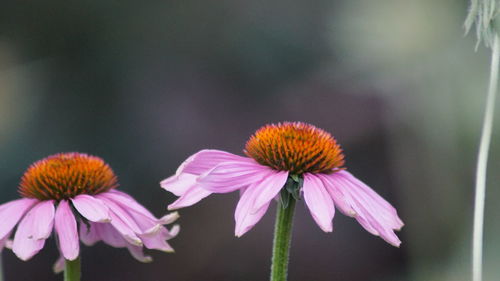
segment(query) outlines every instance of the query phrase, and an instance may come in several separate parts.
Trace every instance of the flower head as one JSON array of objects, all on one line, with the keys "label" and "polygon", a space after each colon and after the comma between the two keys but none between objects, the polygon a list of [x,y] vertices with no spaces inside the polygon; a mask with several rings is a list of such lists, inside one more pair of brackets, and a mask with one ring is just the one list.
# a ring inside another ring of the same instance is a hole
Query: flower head
[{"label": "flower head", "polygon": [[310,125],[298,122],[294,123],[284,122],[286,123],[275,125],[267,125],[258,130],[248,141],[245,149],[245,153],[259,163],[279,171],[287,171],[294,174],[313,173],[331,173],[344,164],[344,158],[342,150],[335,140],[329,133]]},{"label": "flower head", "polygon": [[[21,180],[19,192],[23,198],[0,205],[0,250],[6,245],[12,248],[13,252],[22,260],[28,260],[41,250],[54,229],[56,234],[61,255],[64,259],[73,260],[79,256],[80,240],[88,246],[100,241],[115,247],[126,247],[134,257],[143,262],[148,262],[152,258],[143,254],[143,247],[170,252],[174,251],[166,241],[176,235],[179,229],[176,225],[170,231],[162,225],[172,223],[177,217],[176,212],[158,219],[130,196],[117,190],[118,182],[113,170],[100,158],[80,153],[59,153],[36,162],[28,168]],[[18,225],[12,242],[7,243],[16,225]]]},{"label": "flower head", "polygon": [[267,125],[257,131],[246,144],[245,153],[248,158],[217,150],[202,150],[189,157],[178,169],[175,175],[168,178],[161,182],[161,186],[179,197],[176,201],[169,205],[169,209],[176,209],[193,205],[213,193],[224,193],[240,190],[240,199],[235,210],[235,236],[241,236],[253,227],[266,212],[272,200],[278,198],[281,192],[289,192],[285,185],[291,179],[299,184],[295,196],[303,198],[313,218],[322,230],[329,232],[333,230],[332,221],[336,207],[344,214],[355,218],[368,232],[379,236],[392,245],[399,246],[401,242],[393,231],[402,228],[403,223],[392,206],[369,187],[343,168],[344,158],[341,148],[330,134],[311,125],[299,122],[286,122],[273,125]]}]

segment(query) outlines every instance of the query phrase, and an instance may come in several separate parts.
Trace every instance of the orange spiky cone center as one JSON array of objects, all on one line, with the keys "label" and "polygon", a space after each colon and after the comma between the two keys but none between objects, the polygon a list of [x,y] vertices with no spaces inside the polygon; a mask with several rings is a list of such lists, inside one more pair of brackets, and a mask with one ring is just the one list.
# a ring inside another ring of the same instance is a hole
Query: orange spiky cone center
[{"label": "orange spiky cone center", "polygon": [[41,200],[56,200],[69,199],[81,194],[87,194],[92,195],[107,191],[118,186],[117,178],[112,170],[101,158],[80,153],[60,153],[45,158],[36,162],[29,167],[23,176],[18,189],[21,196],[29,198],[35,198]]},{"label": "orange spiky cone center", "polygon": [[344,165],[344,158],[341,147],[329,133],[312,125],[299,122],[285,122],[275,125],[273,124],[264,126],[255,132],[247,142],[244,153],[259,163],[270,167],[277,170],[288,171],[293,174],[314,173],[331,173]]}]

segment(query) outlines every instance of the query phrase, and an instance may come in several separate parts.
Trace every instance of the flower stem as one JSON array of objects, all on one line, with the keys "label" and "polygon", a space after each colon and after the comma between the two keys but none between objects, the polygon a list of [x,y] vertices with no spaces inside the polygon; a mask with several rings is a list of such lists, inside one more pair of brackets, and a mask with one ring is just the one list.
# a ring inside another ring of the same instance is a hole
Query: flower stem
[{"label": "flower stem", "polygon": [[274,236],[272,261],[270,281],[286,281],[287,277],[290,244],[292,231],[293,218],[296,200],[291,198],[287,207],[283,207],[282,203],[278,203]]},{"label": "flower stem", "polygon": [[472,264],[472,281],[482,281],[482,260],[483,240],[484,210],[485,200],[486,178],[488,154],[491,139],[494,111],[495,98],[497,90],[498,73],[500,54],[500,47],[499,36],[495,34],[492,51],[490,77],[486,106],[482,130],[478,155],[475,186],[475,201],[474,214]]},{"label": "flower stem", "polygon": [[65,260],[64,281],[80,281],[81,273],[81,266],[80,257],[78,257],[78,258],[72,261],[68,260]]}]

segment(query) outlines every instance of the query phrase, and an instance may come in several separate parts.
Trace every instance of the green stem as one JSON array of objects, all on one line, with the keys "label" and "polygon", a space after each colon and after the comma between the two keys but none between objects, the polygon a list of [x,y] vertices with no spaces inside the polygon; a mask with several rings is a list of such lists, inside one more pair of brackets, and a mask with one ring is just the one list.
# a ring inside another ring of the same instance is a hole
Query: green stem
[{"label": "green stem", "polygon": [[68,260],[65,260],[64,281],[80,281],[81,275],[81,266],[80,257],[78,257],[78,258],[72,261]]},{"label": "green stem", "polygon": [[293,218],[296,200],[291,197],[287,208],[283,208],[281,203],[278,204],[277,209],[274,237],[273,254],[270,281],[286,281],[287,277],[290,244],[292,231]]}]

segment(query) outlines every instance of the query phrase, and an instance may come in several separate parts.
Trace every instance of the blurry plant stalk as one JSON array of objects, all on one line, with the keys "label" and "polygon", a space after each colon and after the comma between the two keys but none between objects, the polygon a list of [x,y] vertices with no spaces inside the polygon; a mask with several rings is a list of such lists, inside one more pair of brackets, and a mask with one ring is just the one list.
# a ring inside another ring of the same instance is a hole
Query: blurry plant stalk
[{"label": "blurry plant stalk", "polygon": [[486,177],[488,156],[492,132],[495,102],[497,89],[499,61],[500,57],[500,41],[498,31],[499,30],[497,17],[498,15],[497,4],[495,0],[472,0],[469,12],[465,24],[466,32],[468,32],[474,23],[476,26],[476,33],[478,41],[476,49],[483,40],[485,45],[492,48],[490,76],[485,112],[482,129],[479,148],[476,173],[473,234],[472,257],[472,281],[482,281],[482,262],[484,219],[485,194],[486,188]]},{"label": "blurry plant stalk", "polygon": [[280,193],[280,199],[277,208],[274,237],[272,259],[271,274],[270,281],[286,281],[288,268],[291,239],[295,206],[296,201],[300,199],[300,190],[303,184],[303,177],[291,173]]},{"label": "blurry plant stalk", "polygon": [[80,257],[78,257],[78,258],[72,261],[68,260],[65,260],[64,279],[64,281],[80,281],[81,275],[81,266]]}]

